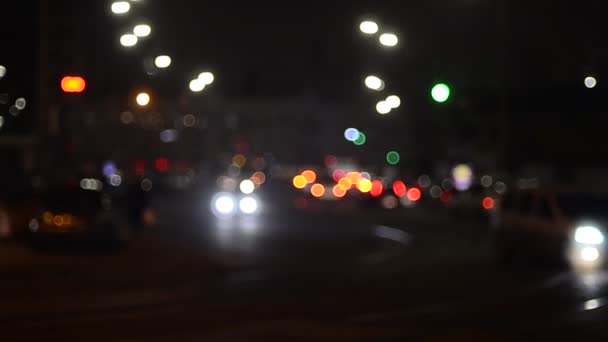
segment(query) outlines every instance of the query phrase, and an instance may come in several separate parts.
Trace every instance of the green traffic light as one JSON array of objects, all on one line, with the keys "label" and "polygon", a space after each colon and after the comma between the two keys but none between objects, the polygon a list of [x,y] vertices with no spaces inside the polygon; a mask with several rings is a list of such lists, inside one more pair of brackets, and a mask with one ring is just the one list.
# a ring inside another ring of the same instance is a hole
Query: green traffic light
[{"label": "green traffic light", "polygon": [[439,83],[435,85],[434,85],[431,91],[431,95],[434,101],[439,102],[437,103],[442,103],[448,100],[450,95],[450,89],[448,85],[444,83]]},{"label": "green traffic light", "polygon": [[364,145],[366,141],[366,137],[364,133],[363,132],[359,132],[359,135],[357,139],[353,141],[354,144],[358,146]]},{"label": "green traffic light", "polygon": [[391,165],[395,165],[399,163],[400,159],[400,156],[398,152],[394,151],[391,151],[387,153],[386,158],[387,162]]}]

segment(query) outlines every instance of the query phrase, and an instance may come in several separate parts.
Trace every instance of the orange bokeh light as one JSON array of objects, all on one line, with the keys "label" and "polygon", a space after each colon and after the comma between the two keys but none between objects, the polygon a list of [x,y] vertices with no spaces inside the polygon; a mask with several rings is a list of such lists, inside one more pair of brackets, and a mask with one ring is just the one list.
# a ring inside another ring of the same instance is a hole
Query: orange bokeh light
[{"label": "orange bokeh light", "polygon": [[372,183],[370,180],[363,178],[361,179],[360,180],[358,186],[359,191],[363,193],[367,193],[371,191],[372,187]]},{"label": "orange bokeh light", "polygon": [[493,209],[495,205],[495,200],[491,197],[487,196],[489,197],[485,197],[482,201],[482,205],[484,209],[489,210]]},{"label": "orange bokeh light", "polygon": [[378,197],[382,195],[383,189],[383,184],[380,180],[376,180],[372,182],[372,187],[370,191],[371,196],[376,197]]},{"label": "orange bokeh light", "polygon": [[61,87],[64,92],[69,93],[79,93],[83,92],[86,86],[86,82],[85,81],[82,77],[76,76],[66,76],[62,78],[61,83]]},{"label": "orange bokeh light", "polygon": [[321,184],[317,184],[319,183],[315,184],[311,187],[311,194],[315,197],[319,198],[323,196],[325,193],[325,187]]},{"label": "orange bokeh light", "polygon": [[407,191],[407,197],[410,201],[415,202],[420,200],[422,195],[421,190],[417,188],[412,188]]},{"label": "orange bokeh light", "polygon": [[332,192],[335,197],[337,198],[341,198],[345,196],[346,195],[346,191],[339,186],[341,185],[335,185],[333,188]]},{"label": "orange bokeh light", "polygon": [[306,170],[301,173],[301,174],[306,180],[307,183],[310,184],[316,181],[317,176],[315,172],[311,170]]},{"label": "orange bokeh light", "polygon": [[351,182],[351,184],[356,185],[358,185],[361,178],[362,178],[360,173],[358,172],[349,172],[346,174],[346,178],[348,178]]},{"label": "orange bokeh light", "polygon": [[345,177],[339,180],[338,185],[342,190],[347,191],[351,189],[352,185],[352,183],[350,179]]},{"label": "orange bokeh light", "polygon": [[307,184],[307,181],[305,177],[301,175],[300,175],[293,177],[293,184],[295,188],[301,189],[305,188]]}]

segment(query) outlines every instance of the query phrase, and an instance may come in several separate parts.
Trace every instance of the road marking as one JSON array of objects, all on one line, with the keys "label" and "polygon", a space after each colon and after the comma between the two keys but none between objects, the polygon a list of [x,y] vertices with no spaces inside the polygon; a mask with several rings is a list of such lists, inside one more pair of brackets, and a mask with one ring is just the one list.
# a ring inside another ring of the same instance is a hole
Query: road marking
[{"label": "road marking", "polygon": [[394,241],[402,244],[407,245],[411,239],[410,238],[409,234],[408,234],[402,230],[386,226],[378,225],[380,226],[375,226],[373,230],[373,234],[378,237]]}]

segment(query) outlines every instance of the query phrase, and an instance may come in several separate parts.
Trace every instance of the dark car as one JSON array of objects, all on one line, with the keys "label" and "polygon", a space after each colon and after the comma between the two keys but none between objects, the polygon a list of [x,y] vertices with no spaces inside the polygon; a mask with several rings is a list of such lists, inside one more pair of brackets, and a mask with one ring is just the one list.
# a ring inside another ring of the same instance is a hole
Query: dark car
[{"label": "dark car", "polygon": [[41,207],[36,216],[29,221],[29,234],[30,240],[34,247],[42,247],[59,240],[64,241],[90,242],[106,246],[124,246],[131,238],[134,230],[133,225],[130,221],[130,216],[129,208],[124,206],[124,202],[120,198],[114,197],[107,193],[77,189],[72,189],[52,191],[43,196]]},{"label": "dark car", "polygon": [[502,260],[510,260],[521,259],[531,263],[540,259],[545,260],[563,261],[575,267],[596,268],[602,265],[605,255],[605,237],[607,225],[608,198],[605,194],[581,192],[554,191],[546,189],[531,189],[509,193],[503,200],[494,223],[493,238],[496,251]]}]

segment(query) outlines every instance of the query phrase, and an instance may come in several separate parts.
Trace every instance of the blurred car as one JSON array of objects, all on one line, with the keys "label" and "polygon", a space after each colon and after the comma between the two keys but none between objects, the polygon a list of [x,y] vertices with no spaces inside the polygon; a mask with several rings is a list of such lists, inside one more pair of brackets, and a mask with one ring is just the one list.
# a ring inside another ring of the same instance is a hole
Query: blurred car
[{"label": "blurred car", "polygon": [[0,239],[5,238],[19,238],[27,234],[29,220],[33,217],[36,212],[37,206],[37,199],[31,191],[25,191],[21,190],[16,193],[5,192],[3,197],[0,201]]},{"label": "blurred car", "polygon": [[504,197],[493,221],[493,239],[495,250],[502,261],[511,261],[522,259],[531,262],[542,260],[564,262],[576,268],[596,268],[602,266],[606,254],[605,236],[608,225],[608,196],[601,194],[530,189],[523,191],[511,192]]},{"label": "blurred car", "polygon": [[56,241],[60,240],[64,241],[69,240],[82,242],[87,241],[117,247],[125,245],[131,238],[134,229],[129,220],[130,216],[128,208],[123,205],[122,201],[117,200],[106,193],[79,189],[62,190],[52,191],[43,196],[41,207],[36,214],[28,223],[30,241],[34,247],[43,247]]}]

